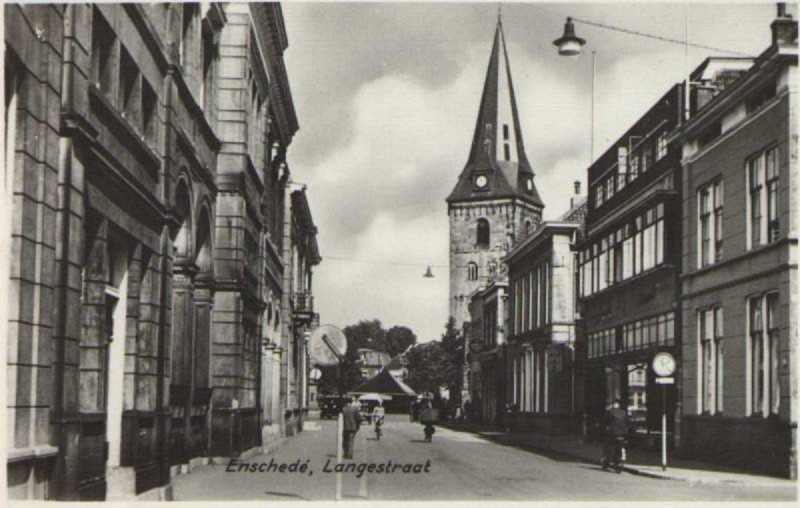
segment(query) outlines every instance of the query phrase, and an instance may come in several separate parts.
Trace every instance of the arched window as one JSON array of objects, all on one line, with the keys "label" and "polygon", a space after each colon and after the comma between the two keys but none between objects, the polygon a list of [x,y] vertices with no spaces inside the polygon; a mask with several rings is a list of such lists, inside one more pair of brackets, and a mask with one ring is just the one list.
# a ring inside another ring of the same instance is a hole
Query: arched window
[{"label": "arched window", "polygon": [[480,218],[477,222],[476,235],[476,246],[481,247],[488,247],[490,242],[490,228],[488,220],[484,218]]},{"label": "arched window", "polygon": [[473,281],[478,279],[478,267],[476,263],[472,262],[471,262],[467,265],[468,271],[468,280]]},{"label": "arched window", "polygon": [[532,233],[532,224],[530,220],[526,220],[525,223],[525,234],[528,235]]},{"label": "arched window", "polygon": [[488,268],[488,273],[490,277],[494,277],[497,273],[497,263],[493,261],[489,263]]}]

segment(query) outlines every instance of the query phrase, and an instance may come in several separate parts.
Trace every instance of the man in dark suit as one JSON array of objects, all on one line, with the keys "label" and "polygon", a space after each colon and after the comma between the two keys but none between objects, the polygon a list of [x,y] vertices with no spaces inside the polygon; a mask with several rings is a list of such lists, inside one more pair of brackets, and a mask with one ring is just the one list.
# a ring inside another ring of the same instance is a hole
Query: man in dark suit
[{"label": "man in dark suit", "polygon": [[355,436],[360,427],[361,421],[360,409],[356,398],[354,397],[349,400],[342,410],[343,418],[343,450],[344,458],[349,459],[353,459],[353,449]]}]

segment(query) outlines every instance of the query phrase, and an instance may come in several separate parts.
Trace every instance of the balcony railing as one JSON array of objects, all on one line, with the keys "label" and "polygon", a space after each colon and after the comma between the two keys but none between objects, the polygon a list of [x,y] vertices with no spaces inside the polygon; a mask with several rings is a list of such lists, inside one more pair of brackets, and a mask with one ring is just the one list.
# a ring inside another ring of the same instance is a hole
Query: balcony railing
[{"label": "balcony railing", "polygon": [[310,318],[313,317],[313,295],[309,292],[303,292],[301,293],[296,293],[292,296],[293,310],[293,314],[297,317],[306,317]]}]

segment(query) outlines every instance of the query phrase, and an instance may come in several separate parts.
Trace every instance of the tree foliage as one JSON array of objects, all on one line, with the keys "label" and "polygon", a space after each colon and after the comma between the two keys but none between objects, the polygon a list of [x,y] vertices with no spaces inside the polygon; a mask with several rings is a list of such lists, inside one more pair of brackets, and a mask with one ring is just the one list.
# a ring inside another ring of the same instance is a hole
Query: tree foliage
[{"label": "tree foliage", "polygon": [[419,393],[433,393],[437,399],[440,394],[441,387],[447,387],[450,394],[450,402],[460,403],[461,394],[464,352],[463,338],[455,326],[455,322],[451,317],[445,325],[445,331],[439,341],[433,341],[417,345],[406,354],[407,366],[409,374],[406,380],[410,387]]},{"label": "tree foliage", "polygon": [[386,332],[384,340],[384,349],[392,358],[401,353],[402,353],[417,342],[417,337],[410,328],[403,326],[394,326]]},{"label": "tree foliage", "polygon": [[465,358],[464,341],[462,334],[456,327],[454,318],[450,317],[445,326],[445,331],[442,336],[442,347],[445,358],[445,364],[443,368],[444,385],[448,387],[451,400],[459,403],[461,399],[461,391],[463,383],[463,371]]}]

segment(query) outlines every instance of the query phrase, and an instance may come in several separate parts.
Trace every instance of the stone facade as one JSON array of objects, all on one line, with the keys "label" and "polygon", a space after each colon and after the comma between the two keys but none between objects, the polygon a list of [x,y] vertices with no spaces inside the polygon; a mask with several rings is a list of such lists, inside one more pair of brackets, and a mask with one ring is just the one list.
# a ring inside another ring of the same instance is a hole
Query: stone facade
[{"label": "stone facade", "polygon": [[[780,16],[773,24],[773,44],[731,85],[699,107],[680,135],[684,146],[683,177],[683,367],[681,371],[683,421],[682,453],[796,479],[797,472],[797,347],[798,334],[797,217],[798,208],[797,177],[797,21]],[[708,220],[721,223],[718,234],[709,234]],[[704,213],[710,201],[719,213],[712,218]]]},{"label": "stone facade", "polygon": [[578,238],[581,224],[576,222],[548,222],[543,223],[538,231],[518,244],[507,256],[509,284],[506,361],[504,367],[507,402],[514,406],[514,411],[506,416],[506,427],[537,429],[546,432],[575,431],[580,411],[577,380],[574,351],[577,335],[576,323],[575,256],[572,248]]},{"label": "stone facade", "polygon": [[[231,457],[260,449],[266,425],[284,432],[288,385],[280,375],[285,368],[293,311],[283,304],[288,262],[283,248],[298,239],[286,235],[285,224],[292,222],[285,153],[297,126],[282,58],[286,40],[279,4],[135,4],[5,5],[6,133],[6,177],[3,198],[12,212],[5,223],[11,246],[0,271],[9,306],[1,322],[8,340],[8,481],[10,497],[73,500],[167,496],[170,476],[214,457]],[[295,395],[294,407],[305,402]]]},{"label": "stone facade", "polygon": [[[468,308],[470,294],[505,269],[503,259],[508,252],[515,238],[523,237],[527,226],[530,230],[541,222],[541,211],[525,203],[508,200],[452,204],[449,211],[450,223],[450,315],[455,318],[457,324],[462,325],[470,319]],[[489,241],[486,245],[478,243],[478,221],[487,221],[489,232]],[[469,272],[473,265],[478,275],[471,278]]]}]

